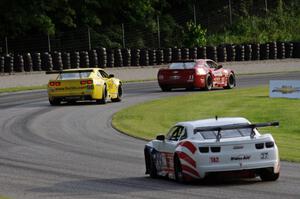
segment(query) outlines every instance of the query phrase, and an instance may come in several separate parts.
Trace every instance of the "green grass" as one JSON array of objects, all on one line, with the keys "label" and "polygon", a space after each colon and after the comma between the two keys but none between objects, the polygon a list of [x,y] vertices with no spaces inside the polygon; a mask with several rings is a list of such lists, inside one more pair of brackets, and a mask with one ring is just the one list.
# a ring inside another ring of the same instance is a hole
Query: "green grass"
[{"label": "green grass", "polygon": [[31,90],[46,89],[46,85],[41,85],[39,86],[29,86],[19,87],[3,88],[0,89],[0,93],[13,92],[22,91]]},{"label": "green grass", "polygon": [[269,98],[268,87],[255,87],[257,88],[237,89],[220,91],[204,92],[197,92],[181,96],[173,97],[169,97],[144,103],[124,109],[113,116],[113,125],[121,131],[134,136],[146,139],[153,139],[157,134],[166,133],[171,126],[177,122],[182,121],[194,120],[215,117],[216,114],[220,117],[237,116],[246,117],[252,122],[263,122],[279,120],[280,124],[279,128],[274,127],[262,128],[261,133],[271,132],[275,138],[280,150],[281,159],[291,161],[300,162],[300,99]]}]

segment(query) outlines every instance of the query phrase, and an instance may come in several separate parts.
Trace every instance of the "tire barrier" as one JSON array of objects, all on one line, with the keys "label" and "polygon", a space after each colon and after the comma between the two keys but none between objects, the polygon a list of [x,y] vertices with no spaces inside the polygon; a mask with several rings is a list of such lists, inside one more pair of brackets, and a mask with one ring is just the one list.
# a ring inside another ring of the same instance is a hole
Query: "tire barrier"
[{"label": "tire barrier", "polygon": [[269,59],[269,44],[267,43],[263,44],[261,44],[260,49],[260,59],[263,60]]},{"label": "tire barrier", "polygon": [[210,59],[211,59],[217,62],[218,61],[217,52],[217,47],[213,46],[207,46],[209,47],[205,47],[207,48],[207,53],[206,51],[207,55],[207,58]]},{"label": "tire barrier", "polygon": [[206,59],[207,57],[207,47],[203,46],[205,47],[198,47],[197,50],[197,59]]},{"label": "tire barrier", "polygon": [[227,59],[227,61],[234,61],[236,56],[235,46],[230,44],[228,44],[224,47],[226,47]]},{"label": "tire barrier", "polygon": [[276,42],[273,42],[269,43],[269,59],[277,59],[277,46]]},{"label": "tire barrier", "polygon": [[244,45],[237,45],[236,48],[236,57],[235,61],[244,61],[245,59],[245,49]]},{"label": "tire barrier", "polygon": [[30,53],[25,53],[23,57],[24,61],[24,69],[26,72],[30,72],[33,71],[33,64],[32,57]]},{"label": "tire barrier", "polygon": [[51,54],[47,53],[49,52],[44,52],[46,53],[43,53],[42,60],[42,70],[45,71],[52,71],[53,69],[53,62]]},{"label": "tire barrier", "polygon": [[179,48],[173,48],[172,51],[172,62],[174,62],[178,61],[182,59],[181,53],[181,49]]},{"label": "tire barrier", "polygon": [[24,61],[23,56],[19,54],[15,54],[14,57],[14,62],[13,71],[16,72],[24,72]]},{"label": "tire barrier", "polygon": [[251,44],[245,44],[244,46],[245,50],[245,54],[244,59],[246,61],[250,61],[252,58],[252,48]]},{"label": "tire barrier", "polygon": [[63,69],[70,69],[71,67],[71,57],[69,52],[64,52],[63,51],[62,56]]},{"label": "tire barrier", "polygon": [[89,67],[97,68],[99,66],[98,63],[98,56],[96,50],[91,50],[87,53],[89,54],[89,59],[90,63]]},{"label": "tire barrier", "polygon": [[96,50],[98,57],[98,63],[100,68],[106,68],[107,66],[107,52],[106,48],[102,48],[104,47],[100,48],[96,49]]},{"label": "tire barrier", "polygon": [[260,44],[252,44],[252,60],[260,60]]},{"label": "tire barrier", "polygon": [[284,59],[285,57],[285,44],[282,42],[277,42],[277,58],[280,59]]},{"label": "tire barrier", "polygon": [[114,58],[115,62],[114,63],[114,67],[122,67],[123,65],[123,61],[121,49],[115,49],[114,54]]},{"label": "tire barrier", "polygon": [[300,58],[300,42],[294,42],[293,45],[293,58]]},{"label": "tire barrier", "polygon": [[149,56],[148,49],[141,49],[140,54],[140,65],[143,66],[148,66],[149,64]]},{"label": "tire barrier", "polygon": [[123,66],[131,66],[131,50],[129,49],[123,49],[121,50],[122,54],[123,62]]},{"label": "tire barrier", "polygon": [[79,68],[80,66],[80,53],[76,51],[75,51],[71,53],[71,68]]},{"label": "tire barrier", "polygon": [[13,71],[14,61],[13,57],[9,54],[7,54],[6,56],[5,54],[4,60],[5,58],[4,68],[4,72],[7,73],[12,73]]},{"label": "tire barrier", "polygon": [[53,70],[62,70],[63,68],[63,64],[62,59],[61,52],[59,52],[55,51],[53,54]]},{"label": "tire barrier", "polygon": [[114,50],[112,49],[107,49],[107,67],[114,67],[115,64],[113,63],[115,62],[114,57]]},{"label": "tire barrier", "polygon": [[132,49],[131,52],[131,65],[134,66],[139,66],[140,64],[139,59],[140,61],[140,49]]},{"label": "tire barrier", "polygon": [[0,56],[0,73],[4,73],[4,65],[5,63],[4,56]]},{"label": "tire barrier", "polygon": [[149,51],[149,65],[153,66],[157,64],[156,49],[149,49],[148,53]]},{"label": "tire barrier", "polygon": [[190,55],[189,48],[182,48],[181,51],[182,60],[189,60],[190,59]]},{"label": "tire barrier", "polygon": [[227,60],[227,54],[226,47],[224,46],[218,46],[217,49],[217,58],[219,62],[226,62]]},{"label": "tire barrier", "polygon": [[293,43],[289,42],[286,42],[285,45],[285,54],[286,58],[292,58],[293,56]]},{"label": "tire barrier", "polygon": [[80,68],[88,68],[90,65],[88,52],[86,51],[81,51],[80,54]]},{"label": "tire barrier", "polygon": [[170,48],[165,48],[164,50],[163,48],[163,52],[164,56],[163,55],[164,58],[164,63],[170,63],[172,60],[172,49]]},{"label": "tire barrier", "polygon": [[197,47],[193,47],[195,48],[190,48],[189,51],[189,59],[197,59]]},{"label": "tire barrier", "polygon": [[41,71],[42,69],[42,63],[41,54],[39,53],[33,53],[32,57],[33,67],[33,71]]},{"label": "tire barrier", "polygon": [[164,63],[164,51],[162,49],[158,49],[156,52],[156,61],[158,65],[160,65]]}]

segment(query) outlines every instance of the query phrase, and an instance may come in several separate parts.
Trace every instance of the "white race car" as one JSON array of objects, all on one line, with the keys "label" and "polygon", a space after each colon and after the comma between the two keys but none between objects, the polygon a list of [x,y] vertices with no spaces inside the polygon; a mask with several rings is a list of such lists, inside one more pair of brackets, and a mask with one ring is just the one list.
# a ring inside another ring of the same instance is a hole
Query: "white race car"
[{"label": "white race car", "polygon": [[261,135],[256,128],[260,127],[273,126],[279,126],[278,122],[251,124],[247,119],[239,117],[216,118],[212,119],[199,120],[195,121],[181,122],[172,127],[167,135],[159,135],[153,140],[146,144],[144,151],[145,155],[146,173],[154,178],[158,176],[166,176],[181,182],[189,181],[195,179],[202,179],[213,174],[225,174],[236,175],[240,177],[254,177],[259,176],[264,181],[274,181],[278,179],[280,171],[280,163],[278,149],[271,134],[267,134]]}]

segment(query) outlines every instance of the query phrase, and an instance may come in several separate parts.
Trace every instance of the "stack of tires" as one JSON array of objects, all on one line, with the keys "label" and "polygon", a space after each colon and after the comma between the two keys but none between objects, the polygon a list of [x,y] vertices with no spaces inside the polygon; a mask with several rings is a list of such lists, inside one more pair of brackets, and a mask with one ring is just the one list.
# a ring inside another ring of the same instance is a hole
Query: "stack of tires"
[{"label": "stack of tires", "polygon": [[293,58],[300,58],[300,42],[294,42],[293,45]]},{"label": "stack of tires", "polygon": [[25,53],[23,57],[24,59],[24,69],[26,72],[30,72],[33,71],[33,64],[32,57],[30,53]]},{"label": "stack of tires", "polygon": [[4,67],[5,61],[4,60],[4,56],[0,56],[0,73],[4,73]]},{"label": "stack of tires", "polygon": [[226,46],[227,60],[228,61],[235,61],[236,55],[235,46],[230,44],[227,44]]},{"label": "stack of tires", "polygon": [[80,68],[80,53],[77,51],[73,51],[71,54],[71,68]]},{"label": "stack of tires", "polygon": [[14,66],[13,68],[14,72],[24,72],[24,60],[22,55],[18,54],[17,54],[15,55],[14,56]]},{"label": "stack of tires", "polygon": [[140,49],[132,49],[131,52],[132,52],[131,55],[131,65],[134,66],[139,66],[140,64],[140,60],[139,62],[140,58]]},{"label": "stack of tires", "polygon": [[182,48],[181,51],[182,60],[189,60],[190,59],[190,55],[189,48]]},{"label": "stack of tires", "polygon": [[275,42],[270,42],[269,45],[269,59],[277,59],[277,43]]},{"label": "stack of tires", "polygon": [[54,52],[53,55],[53,70],[62,70],[63,68],[63,64],[62,59],[61,52]]},{"label": "stack of tires", "polygon": [[163,50],[164,58],[164,63],[170,63],[172,60],[172,49],[170,48],[166,48]]},{"label": "stack of tires", "polygon": [[123,61],[121,49],[115,49],[114,56],[114,61],[115,59],[114,66],[115,67],[122,67],[123,65]]},{"label": "stack of tires", "polygon": [[71,67],[71,57],[69,52],[63,52],[62,55],[63,69],[70,69]]},{"label": "stack of tires", "polygon": [[244,60],[246,61],[250,61],[252,58],[252,48],[251,44],[245,44],[244,46],[245,52],[244,56],[245,54]]},{"label": "stack of tires", "polygon": [[252,60],[260,60],[260,44],[252,44]]},{"label": "stack of tires", "polygon": [[172,51],[172,62],[174,62],[178,61],[182,59],[181,54],[181,49],[179,48],[173,48]]},{"label": "stack of tires", "polygon": [[207,55],[207,58],[210,59],[211,59],[217,62],[218,60],[217,54],[217,50],[216,46],[208,46],[207,49],[207,53],[206,51]]},{"label": "stack of tires", "polygon": [[244,45],[237,45],[236,48],[236,61],[244,61],[245,59],[245,49]]},{"label": "stack of tires", "polygon": [[293,56],[293,43],[289,42],[286,42],[285,45],[285,54],[286,58],[292,58]]},{"label": "stack of tires", "polygon": [[45,71],[52,71],[53,69],[53,63],[51,54],[47,52],[45,52],[44,54],[43,52],[42,61],[42,70]]},{"label": "stack of tires", "polygon": [[149,64],[149,58],[148,49],[141,49],[140,56],[140,65],[143,66],[148,66]]},{"label": "stack of tires", "polygon": [[107,67],[114,67],[115,63],[115,61],[114,56],[115,58],[114,54],[114,50],[112,49],[107,49]]},{"label": "stack of tires", "polygon": [[158,49],[156,52],[156,60],[158,65],[160,65],[164,63],[164,51],[162,49]]},{"label": "stack of tires", "polygon": [[96,50],[91,50],[87,53],[89,54],[90,66],[90,67],[94,68],[98,67],[98,56]]},{"label": "stack of tires", "polygon": [[83,68],[88,68],[90,65],[88,52],[86,51],[81,51],[80,54],[80,67]]},{"label": "stack of tires", "polygon": [[282,42],[277,42],[277,58],[280,59],[285,59],[285,44]]},{"label": "stack of tires", "polygon": [[267,43],[263,44],[261,44],[260,49],[260,59],[263,60],[269,59],[269,55],[270,53],[269,48],[269,44]]},{"label": "stack of tires", "polygon": [[102,47],[100,48],[99,48],[95,51],[97,51],[98,59],[98,63],[100,68],[106,68],[107,66],[107,52],[106,48]]},{"label": "stack of tires", "polygon": [[189,59],[197,59],[197,47],[193,47],[195,48],[190,48],[189,51]]},{"label": "stack of tires", "polygon": [[11,73],[13,72],[14,60],[12,55],[8,54],[6,55],[5,56],[4,72],[6,73]]},{"label": "stack of tires", "polygon": [[227,51],[225,46],[221,45],[217,47],[217,58],[219,62],[226,62],[227,60]]},{"label": "stack of tires", "polygon": [[123,49],[121,50],[122,52],[123,62],[123,66],[131,66],[131,50],[129,49]]},{"label": "stack of tires", "polygon": [[39,53],[33,53],[32,59],[33,65],[33,70],[36,71],[40,71],[42,70],[41,65],[42,67],[42,63],[41,54]]},{"label": "stack of tires", "polygon": [[197,59],[206,59],[207,57],[207,47],[203,46],[199,47],[197,49]]},{"label": "stack of tires", "polygon": [[149,49],[149,65],[152,66],[157,64],[157,60],[156,49]]}]

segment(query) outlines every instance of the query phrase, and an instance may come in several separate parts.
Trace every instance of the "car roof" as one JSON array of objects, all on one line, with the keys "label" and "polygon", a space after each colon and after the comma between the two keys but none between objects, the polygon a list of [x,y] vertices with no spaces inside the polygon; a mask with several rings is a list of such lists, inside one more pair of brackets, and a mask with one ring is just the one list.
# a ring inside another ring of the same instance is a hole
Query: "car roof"
[{"label": "car roof", "polygon": [[233,124],[250,123],[246,118],[240,117],[224,117],[220,118],[214,118],[198,120],[181,122],[177,123],[176,125],[188,126],[193,128],[194,129],[198,127],[216,126],[228,125]]}]

